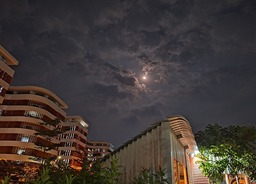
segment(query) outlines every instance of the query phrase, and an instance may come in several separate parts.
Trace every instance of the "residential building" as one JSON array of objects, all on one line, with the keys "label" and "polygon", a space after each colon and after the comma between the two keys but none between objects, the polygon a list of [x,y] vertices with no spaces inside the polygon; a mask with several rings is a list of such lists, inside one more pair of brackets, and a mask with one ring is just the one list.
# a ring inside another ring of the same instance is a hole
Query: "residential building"
[{"label": "residential building", "polygon": [[48,140],[39,135],[34,135],[40,130],[50,130],[54,128],[52,125],[46,126],[41,123],[57,119],[63,122],[65,120],[66,114],[64,110],[69,106],[52,92],[44,88],[33,86],[10,86],[6,94],[0,109],[3,113],[0,117],[0,159],[28,162],[41,162],[36,158],[50,158],[58,155],[58,151],[54,149],[46,151],[40,148],[39,144],[49,145],[53,143],[58,143],[57,139]]},{"label": "residential building", "polygon": [[201,173],[194,173],[193,170],[196,166],[192,160],[194,154],[197,150],[197,145],[194,138],[190,124],[183,116],[173,116],[154,124],[150,127],[115,150],[111,155],[111,156],[104,159],[107,165],[113,156],[117,158],[118,162],[121,167],[119,172],[123,173],[119,179],[118,183],[130,183],[133,179],[139,175],[142,169],[150,169],[154,173],[158,172],[160,169],[164,170],[165,178],[172,184],[181,184],[196,183],[197,178],[201,179],[200,184],[209,184],[208,179],[204,177]]},{"label": "residential building", "polygon": [[[2,113],[0,117],[0,159],[28,162],[40,162],[40,159],[46,158],[57,157],[76,169],[81,169],[83,160],[94,161],[102,158],[113,151],[113,145],[107,142],[96,142],[87,140],[88,128],[88,123],[80,116],[66,116],[65,110],[68,106],[57,96],[52,92],[44,88],[33,86],[10,86],[6,94],[0,109]],[[40,130],[50,130],[55,127],[42,125],[42,122],[49,122],[55,120],[55,119],[60,120],[64,133],[59,135],[59,137],[50,141],[41,136],[35,135]],[[60,143],[61,147],[47,151],[40,149],[38,145],[42,144],[47,145],[52,143]]]},{"label": "residential building", "polygon": [[[18,161],[30,163],[39,163],[45,158],[57,157],[76,169],[81,169],[81,162],[85,159],[89,161],[94,161],[102,158],[113,150],[113,146],[107,142],[96,142],[87,140],[88,128],[88,123],[80,116],[67,116],[65,111],[68,107],[68,105],[52,92],[44,88],[33,86],[10,86],[10,84],[15,72],[10,66],[18,64],[18,61],[6,50],[0,45],[0,160],[11,161]],[[51,125],[44,125],[43,122],[48,122],[56,120],[61,122],[61,128],[66,131],[56,138],[48,140],[41,135],[35,135],[42,131],[53,130],[55,127]],[[58,149],[50,149],[47,151],[42,149],[42,145],[47,145],[49,146],[54,143],[62,145]]]},{"label": "residential building", "polygon": [[113,151],[113,146],[110,142],[96,141],[91,141],[87,139],[88,131],[89,126],[87,121],[80,116],[67,116],[65,122],[62,123],[62,127],[64,131],[64,133],[60,135],[59,140],[60,138],[61,147],[59,147],[59,158],[72,167],[79,170],[82,169],[82,162],[85,160],[92,162],[102,159],[105,156],[109,154]]},{"label": "residential building", "polygon": [[2,104],[5,94],[9,87],[11,81],[15,72],[10,66],[13,65],[17,65],[18,63],[18,61],[6,50],[0,45],[0,105]]},{"label": "residential building", "polygon": [[87,140],[88,128],[88,124],[86,120],[85,120],[80,116],[67,116],[65,120],[66,121],[62,123],[62,129],[66,131],[61,135],[60,134],[60,139],[61,147],[59,147],[59,159],[63,160],[64,162],[68,164],[72,167],[76,169],[81,170],[82,168],[82,163],[85,158],[85,153]]},{"label": "residential building", "polygon": [[113,152],[114,148],[112,144],[108,142],[100,141],[87,141],[86,151],[85,151],[87,156],[87,160],[91,162],[93,162],[97,160],[100,160],[107,155],[111,154]]}]

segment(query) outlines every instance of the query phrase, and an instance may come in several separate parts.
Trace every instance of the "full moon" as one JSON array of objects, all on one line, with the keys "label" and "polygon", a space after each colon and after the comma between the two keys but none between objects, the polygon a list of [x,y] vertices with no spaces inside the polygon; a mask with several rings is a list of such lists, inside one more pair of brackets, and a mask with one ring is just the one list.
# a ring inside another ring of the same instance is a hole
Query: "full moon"
[{"label": "full moon", "polygon": [[142,79],[146,80],[148,78],[145,76],[143,76]]}]

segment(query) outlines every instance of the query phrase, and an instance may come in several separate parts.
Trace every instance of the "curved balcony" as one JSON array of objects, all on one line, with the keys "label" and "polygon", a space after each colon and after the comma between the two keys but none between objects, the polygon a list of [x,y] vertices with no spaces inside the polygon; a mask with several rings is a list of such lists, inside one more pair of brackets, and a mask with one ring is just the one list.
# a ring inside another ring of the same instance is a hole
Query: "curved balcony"
[{"label": "curved balcony", "polygon": [[[5,99],[8,103],[11,103],[11,101],[14,101],[14,103],[20,102],[18,103],[24,102],[28,103],[23,105],[34,106],[32,105],[39,106],[44,106],[45,109],[49,111],[55,111],[61,115],[61,116],[65,116],[66,114],[66,112],[57,104],[52,101],[48,98],[34,94],[6,94]],[[28,104],[29,101],[32,104]],[[12,105],[16,105],[14,104],[9,104]],[[21,103],[20,105],[22,105]],[[55,112],[54,114],[56,114]]]},{"label": "curved balcony", "polygon": [[[46,89],[41,87],[35,86],[10,86],[9,89],[9,91],[16,91],[22,93],[25,95],[34,95],[30,93],[32,92],[36,95],[40,96],[44,96],[44,97],[45,99],[49,99],[53,103],[58,104],[59,107],[63,109],[65,109],[69,106],[64,102],[59,98],[59,97],[49,90]],[[27,94],[24,94],[25,92]],[[46,97],[47,95],[47,98],[45,98]],[[19,95],[18,93],[17,95]]]},{"label": "curved balcony", "polygon": [[6,160],[17,161],[30,162],[39,163],[36,161],[31,159],[31,156],[27,155],[23,155],[11,154],[0,154],[0,160],[2,159]]},{"label": "curved balcony", "polygon": [[[10,106],[6,105],[2,105],[2,110],[4,111],[2,115],[2,116],[6,116],[7,113],[7,116],[15,116],[15,111],[20,112],[24,111],[24,116],[34,117],[35,118],[40,119],[44,116],[46,116],[50,119],[56,119],[56,115],[55,117],[53,114],[46,110],[38,107],[30,106],[21,105],[19,106],[14,105]],[[18,113],[16,116],[18,115],[19,116],[22,114]],[[11,114],[7,112],[12,112]]]}]

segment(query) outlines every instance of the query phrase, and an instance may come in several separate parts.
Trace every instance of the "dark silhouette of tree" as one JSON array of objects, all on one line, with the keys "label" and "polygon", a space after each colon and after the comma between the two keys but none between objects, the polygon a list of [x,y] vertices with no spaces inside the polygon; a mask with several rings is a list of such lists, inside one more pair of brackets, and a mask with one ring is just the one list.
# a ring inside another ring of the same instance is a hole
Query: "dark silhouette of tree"
[{"label": "dark silhouette of tree", "polygon": [[[66,131],[61,128],[61,122],[59,119],[55,119],[50,121],[41,122],[40,125],[44,125],[42,126],[44,127],[36,130],[37,132],[33,135],[37,136],[38,141],[35,141],[36,148],[42,150],[44,154],[40,156],[35,155],[32,159],[40,162],[44,164],[49,164],[49,162],[54,160],[57,159],[57,156],[51,156],[50,154],[46,153],[51,150],[56,150],[61,146],[57,139],[59,135],[65,132]],[[41,140],[40,138],[41,136]]]},{"label": "dark silhouette of tree", "polygon": [[131,184],[146,184],[144,183],[151,184],[166,184],[170,183],[165,178],[165,172],[162,170],[157,171],[159,172],[153,173],[151,169],[142,169],[138,177],[134,178],[131,182]]},{"label": "dark silhouette of tree", "polygon": [[82,171],[78,174],[74,181],[75,184],[85,183],[92,184],[118,184],[118,179],[121,174],[119,171],[120,166],[118,164],[118,160],[113,158],[110,162],[110,165],[108,166],[104,165],[106,164],[99,161],[101,160],[97,160],[93,163],[86,161],[85,160]]},{"label": "dark silhouette of tree", "polygon": [[120,175],[119,169],[119,165],[117,164],[117,160],[113,160],[110,162],[110,166],[104,166],[104,164],[97,161],[91,165],[91,163],[87,162],[84,163],[83,168],[80,172],[76,171],[71,168],[65,167],[67,168],[60,167],[62,166],[57,167],[53,167],[48,165],[44,165],[44,166],[40,171],[37,177],[34,179],[27,182],[29,184],[40,184],[44,183],[45,184],[118,184],[118,178]]}]

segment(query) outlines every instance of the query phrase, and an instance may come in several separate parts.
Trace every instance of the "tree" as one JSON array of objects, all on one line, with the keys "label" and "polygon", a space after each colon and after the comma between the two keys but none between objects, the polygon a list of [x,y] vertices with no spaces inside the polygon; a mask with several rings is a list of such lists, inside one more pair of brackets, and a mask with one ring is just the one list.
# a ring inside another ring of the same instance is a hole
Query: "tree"
[{"label": "tree", "polygon": [[0,180],[0,184],[9,184],[10,182],[10,176],[6,176],[5,178],[4,176],[4,180]]},{"label": "tree", "polygon": [[118,184],[118,179],[121,174],[119,171],[118,159],[113,158],[112,159],[109,166],[105,166],[103,163],[98,160],[96,162],[92,163],[86,161],[84,163],[82,171],[78,174],[74,181],[74,184]]},{"label": "tree", "polygon": [[[42,139],[39,141],[35,141],[34,143],[37,149],[41,149],[44,154],[39,156],[40,155],[33,155],[30,159],[34,160],[45,165],[50,165],[51,161],[56,159],[58,157],[53,155],[47,154],[47,151],[49,151],[53,149],[57,149],[60,145],[57,141],[57,143],[53,141],[57,136],[64,132],[61,127],[60,125],[61,121],[57,119],[45,122],[41,122],[40,124],[44,126],[43,128],[39,129],[37,129],[35,134],[34,134],[37,138],[38,139]],[[1,160],[0,165],[0,179],[3,179],[4,176],[11,176],[10,179],[11,182],[16,182],[21,179],[26,178],[24,179],[29,180],[37,175],[40,167],[38,164],[22,162],[18,161],[7,161]]]},{"label": "tree", "polygon": [[[9,177],[9,181],[14,183],[18,182],[24,178],[30,178],[37,174],[37,168],[34,169],[34,165],[32,162],[31,164],[29,163],[17,161],[5,160],[0,160],[0,181],[7,177],[7,176]],[[29,167],[29,171],[28,169]],[[0,183],[1,184],[1,181]]]},{"label": "tree", "polygon": [[53,140],[57,138],[60,134],[64,133],[64,129],[63,131],[61,127],[61,122],[59,119],[56,119],[39,123],[45,127],[37,130],[36,130],[37,132],[33,135],[36,135],[38,139],[39,137],[37,136],[40,136],[44,138],[40,141],[37,141],[34,143],[38,149],[42,150],[44,153],[44,158],[36,156],[33,158],[31,159],[36,160],[41,162],[44,164],[51,161],[52,160],[54,160],[58,157],[50,156],[51,155],[47,154],[47,151],[54,150],[52,149],[57,149],[60,145],[59,143],[55,143]]},{"label": "tree", "polygon": [[118,159],[116,158],[112,158],[111,162],[110,160],[110,165],[109,167],[105,166],[104,171],[105,178],[105,182],[108,184],[116,184],[118,183],[118,179],[121,174],[121,172],[119,170],[120,166],[121,167],[118,163]]},{"label": "tree", "polygon": [[217,124],[212,125],[208,125],[204,131],[200,131],[194,135],[199,147],[199,152],[198,156],[200,159],[199,166],[204,174],[209,178],[212,183],[219,183],[223,181],[223,174],[229,174],[237,178],[237,183],[239,183],[239,179],[238,174],[242,173],[248,176],[252,180],[256,180],[256,174],[255,170],[256,166],[256,127],[238,126],[234,126],[222,127]]},{"label": "tree", "polygon": [[64,171],[60,172],[62,173],[62,175],[58,175],[58,177],[55,175],[51,175],[57,170],[52,170],[53,168],[48,167],[44,166],[42,170],[39,173],[37,177],[33,180],[27,182],[27,184],[72,184],[76,176],[75,174],[70,174],[70,172]]},{"label": "tree", "polygon": [[168,182],[165,178],[164,175],[165,177],[164,171],[162,170],[157,171],[159,172],[153,173],[151,169],[145,169],[143,168],[140,173],[139,176],[134,178],[131,182],[131,184],[168,184]]}]

